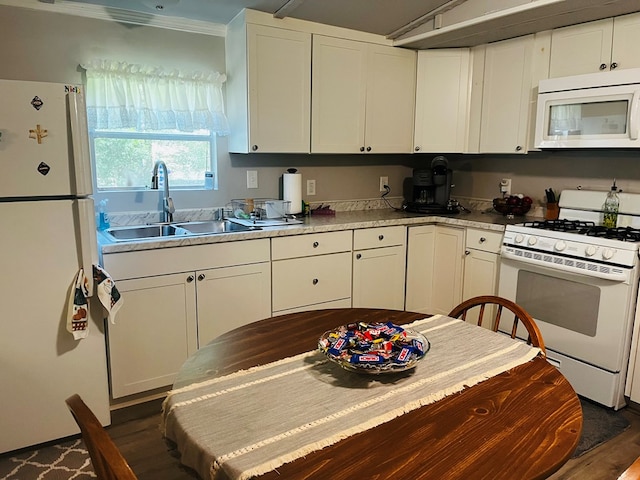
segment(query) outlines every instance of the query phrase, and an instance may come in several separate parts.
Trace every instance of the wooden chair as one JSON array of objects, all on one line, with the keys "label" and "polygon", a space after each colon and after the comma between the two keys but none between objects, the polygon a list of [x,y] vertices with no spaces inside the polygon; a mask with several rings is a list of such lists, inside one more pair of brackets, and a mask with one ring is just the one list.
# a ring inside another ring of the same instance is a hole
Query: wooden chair
[{"label": "wooden chair", "polygon": [[75,394],[66,400],[67,405],[80,428],[83,440],[88,450],[98,480],[137,480],[136,476],[118,448],[93,413],[79,395]]},{"label": "wooden chair", "polygon": [[450,317],[466,320],[467,314],[471,309],[479,308],[477,325],[482,327],[485,311],[494,306],[496,312],[494,322],[491,328],[494,331],[498,331],[501,320],[504,320],[502,313],[504,308],[512,312],[514,316],[510,333],[511,338],[515,338],[518,324],[522,323],[528,331],[528,336],[527,343],[539,348],[544,356],[546,356],[546,352],[542,335],[533,318],[519,305],[507,299],[497,296],[479,296],[467,300],[455,307],[449,314]]},{"label": "wooden chair", "polygon": [[617,480],[640,480],[640,457],[634,461],[634,463],[627,468],[618,478]]}]

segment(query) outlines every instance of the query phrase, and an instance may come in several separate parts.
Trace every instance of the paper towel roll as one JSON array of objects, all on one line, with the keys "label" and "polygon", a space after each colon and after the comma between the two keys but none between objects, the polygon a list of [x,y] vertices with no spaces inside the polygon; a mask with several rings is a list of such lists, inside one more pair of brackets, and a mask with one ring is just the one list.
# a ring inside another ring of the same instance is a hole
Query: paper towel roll
[{"label": "paper towel roll", "polygon": [[297,214],[302,212],[302,176],[298,173],[283,173],[283,200],[291,202],[290,209],[288,213],[293,214]]}]

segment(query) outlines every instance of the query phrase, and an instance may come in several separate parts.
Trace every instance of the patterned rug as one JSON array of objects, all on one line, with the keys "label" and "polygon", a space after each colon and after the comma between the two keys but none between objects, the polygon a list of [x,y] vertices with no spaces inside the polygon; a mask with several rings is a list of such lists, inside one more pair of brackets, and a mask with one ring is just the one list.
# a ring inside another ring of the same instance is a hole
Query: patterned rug
[{"label": "patterned rug", "polygon": [[26,451],[10,457],[0,456],[0,479],[5,480],[80,480],[95,479],[96,475],[93,471],[88,453],[81,439],[77,439],[58,444],[43,447],[37,450]]}]

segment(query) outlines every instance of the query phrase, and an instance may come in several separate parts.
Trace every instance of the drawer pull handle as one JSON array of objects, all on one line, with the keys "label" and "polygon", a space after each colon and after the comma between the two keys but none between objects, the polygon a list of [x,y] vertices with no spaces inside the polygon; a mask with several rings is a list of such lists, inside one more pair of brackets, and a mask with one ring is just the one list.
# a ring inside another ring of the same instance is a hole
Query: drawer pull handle
[{"label": "drawer pull handle", "polygon": [[465,252],[464,252],[466,256],[470,255],[471,252],[469,250],[465,250]]},{"label": "drawer pull handle", "polygon": [[319,281],[317,278],[314,278],[312,281],[313,285],[317,285]]},{"label": "drawer pull handle", "polygon": [[378,238],[381,242],[384,238],[384,235],[379,235]]},{"label": "drawer pull handle", "polygon": [[479,239],[480,243],[484,243],[486,240],[486,238],[484,237],[482,237]]},{"label": "drawer pull handle", "polygon": [[205,279],[205,274],[202,274],[198,275],[198,280],[201,281]]},{"label": "drawer pull handle", "polygon": [[362,256],[363,255],[358,253],[356,256],[356,260],[357,258],[358,260],[361,259]]},{"label": "drawer pull handle", "polygon": [[190,283],[193,282],[195,278],[194,277],[193,275],[189,275],[186,280],[188,282],[186,283]]},{"label": "drawer pull handle", "polygon": [[319,246],[319,242],[315,241],[317,242],[313,242],[313,248],[317,248]]}]

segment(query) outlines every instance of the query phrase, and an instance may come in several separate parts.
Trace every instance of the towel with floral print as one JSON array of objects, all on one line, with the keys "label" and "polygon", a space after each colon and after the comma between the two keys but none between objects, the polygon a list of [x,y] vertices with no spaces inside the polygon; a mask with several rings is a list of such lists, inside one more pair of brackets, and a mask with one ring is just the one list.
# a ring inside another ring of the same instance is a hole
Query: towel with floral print
[{"label": "towel with floral print", "polygon": [[93,277],[98,296],[103,306],[108,313],[108,319],[113,325],[115,322],[115,317],[123,302],[123,299],[114,282],[111,277],[103,268],[98,265],[93,265]]},{"label": "towel with floral print", "polygon": [[75,340],[79,340],[88,336],[88,299],[89,295],[88,288],[88,280],[85,275],[83,269],[80,269],[77,275],[74,283],[72,287],[69,302],[69,314],[67,320],[67,330],[73,335]]}]

